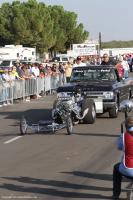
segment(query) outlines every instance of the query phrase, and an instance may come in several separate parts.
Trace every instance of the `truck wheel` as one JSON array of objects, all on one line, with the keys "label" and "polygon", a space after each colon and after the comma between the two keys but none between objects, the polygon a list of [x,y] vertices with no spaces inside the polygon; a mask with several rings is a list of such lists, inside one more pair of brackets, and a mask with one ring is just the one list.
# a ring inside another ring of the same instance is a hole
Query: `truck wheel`
[{"label": "truck wheel", "polygon": [[83,102],[82,107],[82,114],[88,107],[88,112],[85,116],[83,120],[84,123],[87,124],[93,124],[95,121],[96,117],[96,113],[95,104],[93,100],[91,99],[86,98]]},{"label": "truck wheel", "polygon": [[109,110],[109,117],[112,118],[116,118],[118,115],[118,105],[117,103],[114,107]]},{"label": "truck wheel", "polygon": [[27,130],[27,124],[26,120],[24,116],[23,115],[20,121],[20,131],[21,135],[25,135]]}]

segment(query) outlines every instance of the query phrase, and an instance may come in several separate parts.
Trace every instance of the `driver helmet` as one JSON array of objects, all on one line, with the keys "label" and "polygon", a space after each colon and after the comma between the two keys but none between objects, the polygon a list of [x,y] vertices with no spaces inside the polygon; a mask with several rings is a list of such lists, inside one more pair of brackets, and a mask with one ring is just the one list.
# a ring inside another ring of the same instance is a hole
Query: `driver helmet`
[{"label": "driver helmet", "polygon": [[133,132],[133,116],[128,116],[130,117],[127,117],[125,125],[126,125],[127,132],[128,131]]}]

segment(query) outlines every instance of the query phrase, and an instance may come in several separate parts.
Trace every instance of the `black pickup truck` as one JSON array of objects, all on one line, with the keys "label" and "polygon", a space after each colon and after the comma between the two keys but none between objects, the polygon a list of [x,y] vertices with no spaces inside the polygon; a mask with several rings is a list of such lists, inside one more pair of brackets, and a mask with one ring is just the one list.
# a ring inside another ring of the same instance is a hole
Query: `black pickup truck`
[{"label": "black pickup truck", "polygon": [[96,113],[103,114],[101,113],[107,112],[109,113],[109,117],[113,118],[117,117],[119,109],[119,106],[122,100],[130,99],[133,93],[132,79],[130,79],[120,80],[117,70],[114,66],[106,66],[96,65],[94,66],[85,66],[77,67],[73,68],[70,83],[63,85],[65,86],[60,86],[57,90],[58,93],[64,92],[69,94],[76,90],[77,89],[81,89],[82,93],[83,94],[88,98],[90,98],[94,100],[96,109]]}]

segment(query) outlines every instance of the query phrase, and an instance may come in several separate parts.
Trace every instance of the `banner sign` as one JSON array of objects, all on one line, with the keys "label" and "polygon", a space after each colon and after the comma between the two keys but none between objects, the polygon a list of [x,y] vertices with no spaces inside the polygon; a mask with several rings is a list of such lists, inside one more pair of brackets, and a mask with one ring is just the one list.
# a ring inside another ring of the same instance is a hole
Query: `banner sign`
[{"label": "banner sign", "polygon": [[94,44],[73,44],[73,49],[72,47],[74,55],[81,56],[93,55],[97,55],[96,45]]}]

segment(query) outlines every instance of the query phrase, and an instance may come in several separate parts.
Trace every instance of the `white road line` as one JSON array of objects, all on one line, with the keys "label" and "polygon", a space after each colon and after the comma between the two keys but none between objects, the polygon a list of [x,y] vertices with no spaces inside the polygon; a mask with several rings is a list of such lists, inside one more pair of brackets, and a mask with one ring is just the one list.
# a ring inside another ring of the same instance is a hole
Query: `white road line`
[{"label": "white road line", "polygon": [[36,196],[15,196],[11,195],[9,196],[1,196],[2,199],[38,199],[38,197]]},{"label": "white road line", "polygon": [[8,144],[24,136],[18,136],[16,137],[11,139],[5,142],[4,143],[4,144]]}]

